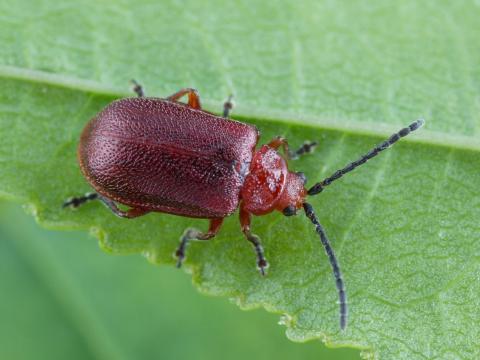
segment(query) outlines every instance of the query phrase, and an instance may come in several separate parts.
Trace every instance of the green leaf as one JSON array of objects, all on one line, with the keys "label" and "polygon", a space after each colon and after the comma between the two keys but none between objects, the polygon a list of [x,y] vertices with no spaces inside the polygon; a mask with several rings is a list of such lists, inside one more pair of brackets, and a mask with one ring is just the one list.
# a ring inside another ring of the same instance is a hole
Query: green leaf
[{"label": "green leaf", "polygon": [[314,1],[255,4],[247,2],[233,4],[165,1],[104,3],[88,1],[81,5],[20,0],[0,6],[0,75],[3,81],[0,90],[0,195],[27,203],[41,224],[57,228],[91,229],[99,238],[103,248],[116,253],[142,252],[152,261],[173,264],[172,253],[185,226],[205,227],[207,222],[154,213],[135,220],[116,219],[99,204],[89,204],[74,212],[60,209],[63,199],[90,190],[79,171],[75,156],[80,131],[87,121],[112,99],[128,95],[128,79],[135,78],[143,83],[149,96],[166,96],[185,86],[198,88],[208,111],[219,110],[226,95],[234,92],[237,105],[235,115],[260,127],[264,141],[275,135],[285,135],[294,147],[307,138],[321,142],[315,154],[292,164],[293,168],[304,171],[312,184],[365,152],[391,132],[419,117],[427,118],[426,129],[404,141],[311,200],[333,244],[343,270],[349,298],[350,324],[346,332],[339,332],[337,296],[330,268],[311,225],[305,217],[286,218],[277,213],[254,219],[253,230],[262,238],[271,266],[267,278],[261,278],[256,271],[254,253],[241,234],[236,216],[230,217],[215,241],[190,245],[186,267],[193,272],[194,282],[204,293],[234,297],[242,308],[261,307],[283,314],[289,338],[300,341],[321,337],[330,346],[351,346],[366,350],[364,355],[385,359],[449,358],[468,359],[480,357],[478,281],[480,249],[478,217],[480,212],[480,143],[475,136],[480,125],[480,78],[479,7],[477,2],[402,1],[395,4]]}]

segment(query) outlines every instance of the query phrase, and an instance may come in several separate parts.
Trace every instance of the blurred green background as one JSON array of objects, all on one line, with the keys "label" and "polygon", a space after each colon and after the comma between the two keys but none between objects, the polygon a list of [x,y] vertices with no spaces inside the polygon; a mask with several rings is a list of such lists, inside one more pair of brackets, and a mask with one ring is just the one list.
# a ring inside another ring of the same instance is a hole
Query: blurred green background
[{"label": "blurred green background", "polygon": [[55,232],[42,229],[17,205],[0,201],[0,359],[235,359],[335,359],[342,360],[359,359],[359,351],[348,349],[328,349],[318,341],[301,344],[291,342],[284,336],[284,327],[278,325],[279,315],[267,313],[263,310],[242,311],[225,299],[203,296],[194,289],[187,274],[171,267],[150,265],[142,256],[111,256],[100,250],[95,239],[82,232]]}]

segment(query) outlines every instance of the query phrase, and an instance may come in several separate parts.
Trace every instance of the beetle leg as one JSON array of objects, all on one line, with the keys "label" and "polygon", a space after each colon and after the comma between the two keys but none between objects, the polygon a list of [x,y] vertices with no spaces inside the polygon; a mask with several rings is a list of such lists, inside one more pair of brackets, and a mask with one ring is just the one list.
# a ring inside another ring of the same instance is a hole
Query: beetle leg
[{"label": "beetle leg", "polygon": [[98,198],[98,194],[96,193],[88,193],[83,196],[79,197],[73,197],[64,202],[62,206],[64,208],[68,207],[77,208],[81,205],[87,202],[92,200],[96,200]]},{"label": "beetle leg", "polygon": [[88,193],[81,197],[74,197],[70,199],[63,203],[63,208],[68,207],[77,208],[85,203],[89,201],[96,200],[100,200],[116,215],[120,217],[127,218],[133,218],[138,217],[144,215],[150,211],[139,208],[133,208],[126,211],[122,211],[113,201],[106,198],[96,193]]},{"label": "beetle leg", "polygon": [[195,109],[201,109],[201,107],[199,95],[197,90],[192,88],[184,88],[170,96],[166,98],[172,101],[176,101],[182,97],[188,94],[188,106],[189,106]]},{"label": "beetle leg", "polygon": [[224,118],[229,118],[230,111],[232,110],[234,105],[232,101],[233,97],[232,93],[225,102],[224,104],[223,115]]},{"label": "beetle leg", "polygon": [[313,141],[314,142],[306,141],[305,141],[303,145],[295,151],[290,151],[289,154],[289,158],[293,160],[295,160],[299,158],[303,155],[307,153],[311,153],[317,145],[317,142]]},{"label": "beetle leg", "polygon": [[281,145],[284,153],[288,160],[294,160],[298,158],[306,153],[311,153],[317,144],[316,142],[310,142],[306,141],[299,149],[295,151],[291,151],[289,148],[288,142],[284,137],[278,136],[271,141],[268,145],[274,149],[278,149]]},{"label": "beetle leg", "polygon": [[269,265],[264,255],[264,251],[259,238],[257,235],[251,233],[250,229],[251,219],[251,214],[243,209],[243,203],[240,209],[240,221],[243,233],[244,233],[248,241],[252,243],[255,249],[257,257],[257,266],[260,272],[263,276],[266,275],[266,270]]},{"label": "beetle leg", "polygon": [[281,145],[285,156],[287,160],[292,159],[293,152],[290,151],[287,139],[284,138],[280,136],[278,136],[272,140],[268,144],[268,146],[276,150],[277,150]]},{"label": "beetle leg", "polygon": [[290,152],[289,149],[288,140],[280,136],[277,136],[277,137],[271,140],[268,144],[268,146],[276,150],[281,146],[282,146],[283,150],[285,155],[288,156]]},{"label": "beetle leg", "polygon": [[151,211],[140,208],[132,208],[126,211],[119,209],[115,202],[102,196],[98,195],[98,199],[102,201],[116,216],[124,218],[134,218],[145,215],[146,214]]},{"label": "beetle leg", "polygon": [[144,93],[143,88],[136,80],[133,79],[130,81],[133,86],[133,90],[137,95],[139,97],[144,97]]},{"label": "beetle leg", "polygon": [[190,240],[209,240],[213,238],[219,231],[223,222],[224,218],[219,218],[215,219],[211,219],[208,231],[205,233],[199,231],[199,230],[192,228],[187,229],[182,236],[179,246],[174,254],[177,259],[177,267],[180,268],[185,257],[186,246]]}]

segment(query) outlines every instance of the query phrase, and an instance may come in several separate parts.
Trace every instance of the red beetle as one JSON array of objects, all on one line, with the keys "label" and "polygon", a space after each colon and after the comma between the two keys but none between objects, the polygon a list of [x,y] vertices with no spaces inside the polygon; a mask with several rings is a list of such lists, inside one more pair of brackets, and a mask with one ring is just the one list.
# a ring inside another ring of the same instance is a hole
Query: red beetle
[{"label": "red beetle", "polygon": [[[259,135],[255,126],[227,119],[232,105],[230,98],[225,104],[223,118],[202,110],[197,91],[189,88],[183,89],[167,98],[144,98],[141,86],[134,82],[138,98],[127,98],[112,102],[87,124],[81,136],[78,152],[80,167],[87,180],[97,192],[70,199],[63,206],[77,207],[89,200],[99,199],[119,217],[134,218],[153,212],[162,212],[189,217],[210,219],[210,225],[207,233],[189,228],[183,235],[176,253],[179,268],[185,256],[186,245],[191,239],[206,240],[213,238],[219,231],[224,218],[234,213],[240,204],[240,220],[242,231],[255,248],[258,268],[263,276],[268,265],[259,239],[250,229],[251,215],[263,215],[277,209],[287,216],[295,215],[297,210],[302,208],[315,227],[331,264],[339,296],[340,312],[340,326],[344,330],[347,320],[347,306],[345,289],[340,269],[333,250],[310,204],[305,201],[306,195],[317,195],[328,185],[373,157],[422,125],[424,120],[418,120],[401,130],[354,162],[306,190],[304,173],[289,172],[286,160],[311,151],[316,143],[306,143],[296,152],[289,151],[287,141],[279,136],[255,151]],[[128,211],[121,211],[115,203],[131,206]],[[188,95],[188,104],[177,102],[183,95]],[[283,156],[277,151],[283,147]]]}]

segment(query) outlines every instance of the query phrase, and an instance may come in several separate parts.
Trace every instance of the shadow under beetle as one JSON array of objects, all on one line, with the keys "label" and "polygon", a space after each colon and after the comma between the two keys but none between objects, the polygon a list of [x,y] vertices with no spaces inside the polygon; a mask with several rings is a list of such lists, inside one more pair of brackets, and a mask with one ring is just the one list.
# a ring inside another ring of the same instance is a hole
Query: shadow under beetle
[{"label": "shadow under beetle", "polygon": [[[340,328],[345,329],[347,322],[347,305],[345,288],[338,261],[323,229],[306,197],[319,194],[325,187],[375,156],[405,136],[423,125],[423,120],[417,120],[407,127],[402,129],[358,159],[307,190],[305,186],[306,178],[302,172],[289,172],[286,160],[295,158],[312,150],[316,143],[306,143],[296,151],[290,151],[286,139],[279,137],[255,150],[260,133],[255,126],[228,119],[229,113],[233,106],[230,98],[224,103],[223,118],[202,110],[198,93],[195,89],[185,88],[167,98],[145,98],[141,86],[133,81],[137,98],[120,99],[111,103],[87,124],[82,133],[78,150],[78,158],[83,175],[97,192],[69,199],[63,206],[77,207],[90,200],[100,199],[117,217],[134,218],[153,212],[161,212],[195,218],[210,219],[209,231],[204,232],[191,228],[185,231],[175,254],[181,267],[187,244],[191,240],[209,240],[217,234],[225,217],[231,214],[240,206],[240,224],[247,240],[253,244],[257,258],[257,266],[263,276],[268,266],[259,238],[250,231],[251,215],[263,215],[278,209],[286,216],[292,216],[303,207],[306,215],[314,225],[330,262],[338,291],[340,311]],[[132,207],[126,211],[119,209],[116,202]],[[177,102],[184,95],[188,95],[188,104]],[[283,150],[283,157],[279,152],[280,146]]]}]

